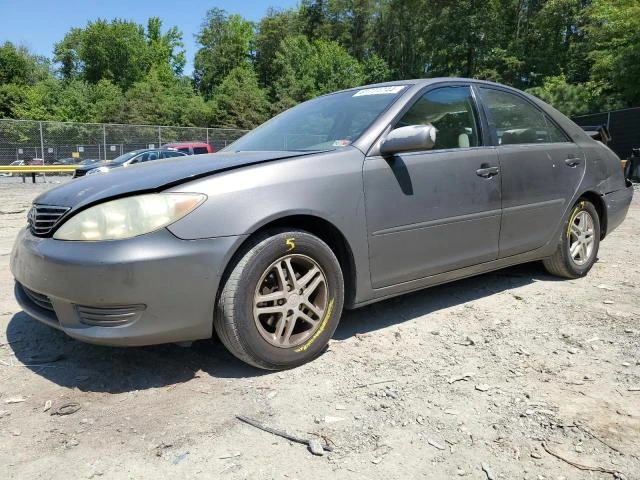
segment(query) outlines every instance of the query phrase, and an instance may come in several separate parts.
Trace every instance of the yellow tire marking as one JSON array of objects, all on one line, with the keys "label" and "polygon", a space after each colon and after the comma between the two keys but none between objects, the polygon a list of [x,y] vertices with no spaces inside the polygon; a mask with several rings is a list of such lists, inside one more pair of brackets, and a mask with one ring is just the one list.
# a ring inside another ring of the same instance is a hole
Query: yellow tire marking
[{"label": "yellow tire marking", "polygon": [[326,328],[326,325],[331,315],[334,303],[334,299],[331,299],[328,305],[327,310],[318,330],[316,332],[306,343],[294,351],[298,353],[306,351],[317,338],[323,333]]},{"label": "yellow tire marking", "polygon": [[571,228],[573,222],[577,216],[585,207],[585,203],[586,202],[582,201],[575,208],[570,218],[567,229],[567,238],[570,238]]},{"label": "yellow tire marking", "polygon": [[285,244],[289,247],[287,251],[291,251],[291,250],[295,249],[295,242],[294,244],[295,238],[288,238],[285,243]]}]

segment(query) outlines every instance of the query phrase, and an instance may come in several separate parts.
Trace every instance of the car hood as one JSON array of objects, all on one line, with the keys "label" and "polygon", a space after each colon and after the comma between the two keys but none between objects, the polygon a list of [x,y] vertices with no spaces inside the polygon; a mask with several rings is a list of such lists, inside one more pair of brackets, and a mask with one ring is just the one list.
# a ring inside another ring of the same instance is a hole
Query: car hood
[{"label": "car hood", "polygon": [[222,152],[211,154],[159,160],[123,168],[118,168],[108,173],[91,175],[70,181],[38,196],[34,202],[38,204],[71,207],[70,213],[85,207],[108,199],[126,196],[135,193],[159,191],[163,189],[201,177],[249,165],[310,154],[297,152],[266,152]]}]

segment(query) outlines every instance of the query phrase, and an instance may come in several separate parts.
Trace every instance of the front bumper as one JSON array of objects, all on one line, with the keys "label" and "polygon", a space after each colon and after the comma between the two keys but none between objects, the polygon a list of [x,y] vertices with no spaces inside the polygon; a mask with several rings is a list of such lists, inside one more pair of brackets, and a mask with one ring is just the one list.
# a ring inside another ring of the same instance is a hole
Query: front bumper
[{"label": "front bumper", "polygon": [[15,295],[22,308],[31,316],[80,340],[98,344],[125,346],[134,346],[193,340],[211,337],[215,297],[224,268],[241,237],[227,237],[198,240],[180,240],[165,229],[146,235],[127,240],[103,242],[73,242],[35,237],[26,228],[18,234],[11,256],[11,270],[16,280]]},{"label": "front bumper", "polygon": [[612,192],[603,196],[606,209],[606,216],[607,220],[606,231],[607,236],[610,233],[622,223],[626,216],[630,206],[633,196],[634,189],[632,184],[627,179],[627,187],[623,189]]}]

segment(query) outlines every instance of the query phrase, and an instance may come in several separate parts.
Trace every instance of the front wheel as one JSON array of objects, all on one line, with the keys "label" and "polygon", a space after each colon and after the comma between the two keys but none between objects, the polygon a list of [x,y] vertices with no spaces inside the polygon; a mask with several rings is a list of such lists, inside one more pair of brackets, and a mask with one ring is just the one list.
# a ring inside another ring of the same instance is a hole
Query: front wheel
[{"label": "front wheel", "polygon": [[562,277],[572,279],[585,276],[593,266],[597,258],[600,240],[600,223],[598,214],[593,204],[586,200],[580,200],[572,209],[559,240],[557,249],[553,256],[543,261],[545,267],[549,273]]},{"label": "front wheel", "polygon": [[214,317],[214,327],[223,344],[236,357],[256,367],[272,370],[291,368],[311,360],[320,354],[332,336],[338,324],[343,307],[344,287],[342,274],[338,260],[327,244],[315,236],[303,231],[278,229],[266,232],[251,239],[236,258],[236,262],[228,276],[221,292]]}]

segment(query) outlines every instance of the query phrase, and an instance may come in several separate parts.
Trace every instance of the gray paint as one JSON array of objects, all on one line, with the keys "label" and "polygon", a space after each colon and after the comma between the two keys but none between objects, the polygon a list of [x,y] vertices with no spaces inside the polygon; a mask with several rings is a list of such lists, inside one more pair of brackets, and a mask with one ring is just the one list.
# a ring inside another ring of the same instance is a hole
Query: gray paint
[{"label": "gray paint", "polygon": [[[67,217],[98,202],[142,192],[177,191],[205,193],[209,198],[195,212],[159,232],[127,240],[110,242],[65,242],[35,237],[24,229],[18,236],[11,258],[11,269],[17,281],[35,291],[51,296],[58,319],[32,304],[18,286],[15,295],[27,313],[80,339],[103,344],[136,345],[210,337],[214,303],[223,271],[249,235],[273,221],[301,214],[329,222],[342,234],[353,257],[356,278],[350,307],[522,262],[541,259],[552,254],[570,207],[587,191],[599,197],[605,209],[605,234],[618,226],[626,214],[633,190],[626,186],[617,157],[563,115],[530,95],[493,84],[459,79],[432,79],[395,82],[383,85],[407,85],[407,90],[351,147],[312,154],[289,152],[228,152],[159,161],[77,180],[39,196],[37,203],[72,207]],[[544,110],[571,138],[571,142],[546,145],[499,146],[490,131],[488,116],[481,114],[486,146],[445,151],[424,151],[381,157],[379,147],[395,118],[399,118],[419,96],[432,87],[468,84],[493,86],[517,93]],[[115,328],[81,325],[74,305],[105,307],[143,305],[147,306],[136,322]],[[498,174],[487,179],[476,172],[487,166],[497,169]],[[572,167],[564,162],[571,155],[583,161]]]}]

